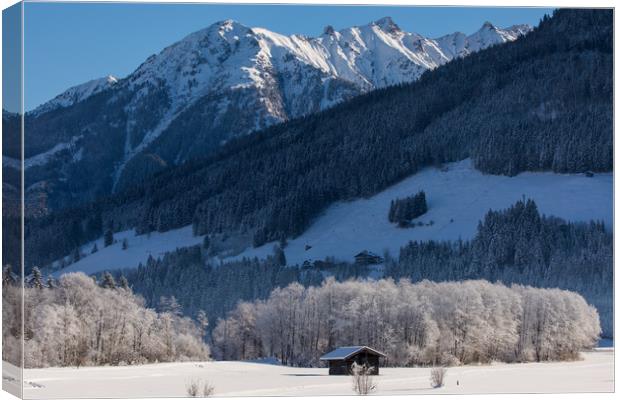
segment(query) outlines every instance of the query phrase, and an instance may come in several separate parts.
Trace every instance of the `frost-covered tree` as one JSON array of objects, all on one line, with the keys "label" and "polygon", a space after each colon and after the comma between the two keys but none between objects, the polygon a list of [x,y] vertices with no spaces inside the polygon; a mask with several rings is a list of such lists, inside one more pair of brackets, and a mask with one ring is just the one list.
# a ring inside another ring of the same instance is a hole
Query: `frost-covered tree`
[{"label": "frost-covered tree", "polygon": [[116,287],[116,283],[114,278],[112,274],[111,273],[106,271],[103,275],[101,281],[101,287],[107,289],[115,289]]},{"label": "frost-covered tree", "polygon": [[[168,313],[157,313],[151,309],[145,308],[143,299],[133,294],[131,290],[111,290],[98,286],[94,280],[81,273],[70,273],[61,276],[56,285],[44,291],[28,286],[24,292],[24,316],[25,364],[26,368],[55,366],[110,365],[183,360],[205,360],[209,358],[209,348],[203,341],[201,329],[189,318]],[[21,339],[21,318],[3,319],[3,342],[5,359],[15,360],[19,353],[9,348]],[[17,285],[8,285],[3,292],[3,311],[6,316],[18,316],[21,309],[21,294]]]},{"label": "frost-covered tree", "polygon": [[30,281],[30,286],[37,289],[41,289],[44,287],[43,278],[40,270],[37,266],[32,269],[32,275]]},{"label": "frost-covered tree", "polygon": [[251,359],[259,357],[275,357],[287,365],[318,365],[319,356],[335,347],[354,344],[368,345],[387,353],[389,364],[400,366],[423,365],[446,365],[498,361],[511,362],[524,361],[577,360],[579,352],[594,347],[600,334],[600,325],[597,312],[575,293],[554,289],[538,289],[517,285],[509,287],[484,281],[447,282],[437,283],[426,281],[414,284],[407,280],[349,281],[339,283],[329,278],[321,286],[305,288],[297,283],[274,290],[266,300],[240,303],[227,317],[218,321],[212,337],[216,356],[223,359]]}]

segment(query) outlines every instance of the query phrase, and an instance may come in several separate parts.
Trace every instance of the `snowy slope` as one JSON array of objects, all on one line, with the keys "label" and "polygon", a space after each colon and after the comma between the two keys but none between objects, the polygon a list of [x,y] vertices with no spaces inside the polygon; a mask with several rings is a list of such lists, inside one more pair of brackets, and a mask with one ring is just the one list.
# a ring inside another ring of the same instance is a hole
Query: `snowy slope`
[{"label": "snowy slope", "polygon": [[118,79],[111,75],[106,77],[95,79],[73,87],[68,89],[51,100],[41,105],[29,113],[29,115],[39,115],[56,109],[70,106],[86,99],[91,96],[111,87],[117,83]]},{"label": "snowy slope", "polygon": [[499,28],[487,21],[483,24],[482,28],[475,33],[469,36],[459,32],[443,36],[436,40],[440,48],[451,57],[462,57],[494,45],[515,40],[520,36],[528,33],[532,28],[528,25],[515,25],[505,29]]},{"label": "snowy slope", "polygon": [[[24,398],[94,398],[185,397],[187,383],[192,380],[207,380],[215,389],[215,396],[300,396],[353,395],[351,378],[347,376],[329,376],[326,368],[299,368],[243,362],[218,361],[214,362],[161,363],[152,365],[29,369],[24,370]],[[449,368],[444,387],[437,389],[430,388],[430,367],[414,368],[380,368],[380,375],[374,378],[377,388],[374,394],[385,395],[456,394],[507,393],[609,392],[614,391],[614,351],[583,352],[581,361],[514,364],[499,364],[453,367]],[[19,379],[19,370],[8,363],[3,362],[3,380]]]},{"label": "snowy slope", "polygon": [[[603,220],[609,228],[613,226],[613,174],[598,174],[590,178],[580,175],[568,175],[549,173],[524,173],[514,177],[485,175],[474,169],[469,160],[448,164],[444,169],[428,168],[370,198],[334,204],[299,237],[288,241],[285,253],[289,265],[301,264],[306,260],[321,260],[329,256],[346,261],[352,261],[355,254],[365,249],[380,254],[386,249],[396,257],[400,248],[411,240],[445,240],[470,239],[475,234],[478,223],[489,209],[497,210],[509,207],[524,196],[534,199],[542,213],[574,221]],[[176,230],[137,237],[132,230],[115,234],[116,244],[103,249],[103,238],[97,240],[98,252],[89,255],[93,242],[82,247],[82,252],[86,254],[80,261],[65,268],[62,272],[81,271],[91,273],[120,268],[131,268],[146,262],[149,256],[158,257],[177,248],[201,243],[203,237],[194,237],[190,226]],[[388,222],[387,216],[391,200],[414,194],[421,190],[426,191],[429,212],[416,220],[427,224],[432,220],[434,224],[403,230]],[[250,247],[228,260],[249,257],[263,258],[273,253],[274,242],[255,248]],[[121,244],[123,238],[128,238],[129,248],[122,251]],[[305,251],[306,245],[313,247]]]},{"label": "snowy slope", "polygon": [[[396,257],[401,246],[412,240],[446,240],[471,239],[475,233],[478,223],[489,209],[505,209],[524,196],[535,200],[541,213],[555,216],[572,221],[603,220],[609,228],[613,226],[613,174],[598,174],[591,178],[580,175],[565,175],[550,173],[523,173],[514,177],[484,175],[472,167],[470,159],[448,165],[443,171],[431,167],[407,179],[368,199],[362,199],[333,205],[298,238],[289,240],[285,252],[288,263],[297,264],[332,256],[340,260],[353,261],[353,256],[364,249],[380,254],[386,249]],[[402,229],[390,223],[387,218],[391,200],[414,194],[421,190],[425,190],[429,211],[414,222],[435,223],[431,226]],[[264,257],[272,253],[275,242],[266,244],[258,248],[250,248],[236,257]],[[306,245],[313,247],[305,251]]]},{"label": "snowy slope", "polygon": [[[149,235],[141,235],[137,236],[133,230],[120,232],[114,234],[115,243],[108,247],[104,247],[103,237],[82,247],[81,251],[84,255],[81,260],[68,266],[53,275],[57,276],[63,273],[81,271],[91,275],[103,271],[138,267],[139,262],[145,264],[149,257],[157,258],[161,257],[167,252],[173,251],[178,248],[190,246],[201,243],[202,237],[192,236],[192,226],[182,228],[161,233],[154,232]],[[129,246],[126,250],[122,250],[122,243],[125,238]],[[96,242],[98,251],[91,255],[91,250]]]}]

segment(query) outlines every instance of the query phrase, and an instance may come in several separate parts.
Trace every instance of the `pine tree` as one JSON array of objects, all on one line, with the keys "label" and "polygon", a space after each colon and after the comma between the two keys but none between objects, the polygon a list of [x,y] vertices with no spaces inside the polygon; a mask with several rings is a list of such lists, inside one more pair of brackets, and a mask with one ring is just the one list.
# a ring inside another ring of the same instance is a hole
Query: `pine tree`
[{"label": "pine tree", "polygon": [[274,256],[276,264],[282,266],[286,266],[286,259],[285,254],[283,250],[280,246],[276,245],[275,247],[274,245]]},{"label": "pine tree", "polygon": [[91,253],[92,254],[96,253],[98,250],[98,248],[97,243],[95,243],[92,248]]},{"label": "pine tree", "polygon": [[34,266],[32,270],[32,277],[30,283],[31,287],[33,287],[37,289],[41,289],[44,288],[42,275],[38,267]]},{"label": "pine tree", "polygon": [[3,287],[15,284],[15,280],[13,275],[12,268],[9,264],[8,264],[4,266],[2,273],[2,281]]},{"label": "pine tree", "polygon": [[116,283],[112,274],[106,271],[107,272],[104,272],[102,280],[101,285],[102,288],[111,289],[115,289],[116,287]]},{"label": "pine tree", "polygon": [[125,276],[124,275],[121,275],[120,279],[119,277],[119,283],[120,287],[126,290],[128,290],[130,289],[129,284]]},{"label": "pine tree", "polygon": [[122,245],[122,250],[127,250],[128,246],[128,242],[126,238],[124,240],[123,238]]},{"label": "pine tree", "polygon": [[104,234],[104,246],[107,247],[113,244],[114,240],[113,233],[111,229],[108,229]]}]

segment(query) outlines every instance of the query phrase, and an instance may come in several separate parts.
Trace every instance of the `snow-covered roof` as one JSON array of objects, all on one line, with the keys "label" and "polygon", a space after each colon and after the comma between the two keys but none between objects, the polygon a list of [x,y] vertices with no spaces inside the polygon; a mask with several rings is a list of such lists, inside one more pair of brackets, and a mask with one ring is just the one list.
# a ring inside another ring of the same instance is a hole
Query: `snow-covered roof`
[{"label": "snow-covered roof", "polygon": [[365,351],[369,353],[383,357],[386,357],[386,355],[378,351],[366,346],[348,346],[344,347],[340,347],[324,355],[320,359],[321,361],[340,360],[344,360],[349,358],[360,352]]}]

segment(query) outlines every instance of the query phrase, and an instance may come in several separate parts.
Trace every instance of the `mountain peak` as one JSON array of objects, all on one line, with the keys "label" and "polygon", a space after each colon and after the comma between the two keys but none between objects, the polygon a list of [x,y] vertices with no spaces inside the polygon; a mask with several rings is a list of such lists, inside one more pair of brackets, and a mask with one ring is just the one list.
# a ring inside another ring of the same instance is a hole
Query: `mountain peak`
[{"label": "mountain peak", "polygon": [[326,35],[333,35],[335,32],[334,27],[331,25],[327,25],[323,30],[323,34]]},{"label": "mountain peak", "polygon": [[485,21],[481,29],[494,30],[498,29],[497,28],[497,27],[490,22],[489,21]]},{"label": "mountain peak", "polygon": [[377,26],[384,31],[389,32],[393,32],[400,31],[400,27],[395,23],[391,17],[387,16],[382,18],[381,18],[373,22],[374,23],[372,24]]}]

